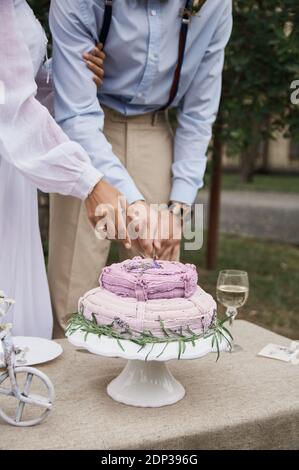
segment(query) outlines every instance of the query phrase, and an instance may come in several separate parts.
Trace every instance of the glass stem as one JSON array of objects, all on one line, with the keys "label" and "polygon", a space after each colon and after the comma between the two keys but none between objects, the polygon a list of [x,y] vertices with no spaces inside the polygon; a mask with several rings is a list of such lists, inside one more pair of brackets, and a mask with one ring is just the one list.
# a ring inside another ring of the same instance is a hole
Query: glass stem
[{"label": "glass stem", "polygon": [[229,324],[232,328],[236,315],[237,317],[237,309],[233,307],[228,307],[226,311],[226,316],[229,317]]},{"label": "glass stem", "polygon": [[[233,331],[234,321],[236,317],[237,313],[237,309],[233,307],[228,307],[226,311],[226,314],[229,319],[229,324],[231,333],[233,336]],[[234,352],[234,340],[232,340],[231,343],[231,352]]]}]

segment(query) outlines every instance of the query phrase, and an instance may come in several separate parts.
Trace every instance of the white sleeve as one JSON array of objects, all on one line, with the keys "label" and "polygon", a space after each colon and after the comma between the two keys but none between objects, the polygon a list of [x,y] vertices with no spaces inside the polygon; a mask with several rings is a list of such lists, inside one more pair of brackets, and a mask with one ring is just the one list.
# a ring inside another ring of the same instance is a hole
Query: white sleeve
[{"label": "white sleeve", "polygon": [[0,108],[0,156],[13,165],[40,189],[46,192],[56,192],[84,199],[103,175],[93,167],[87,154],[81,146],[69,140],[50,115],[47,109],[39,103],[35,97],[37,89],[30,53],[21,36],[16,25],[15,11],[12,0],[0,0],[0,28],[1,32],[0,51],[0,79],[2,94]]}]

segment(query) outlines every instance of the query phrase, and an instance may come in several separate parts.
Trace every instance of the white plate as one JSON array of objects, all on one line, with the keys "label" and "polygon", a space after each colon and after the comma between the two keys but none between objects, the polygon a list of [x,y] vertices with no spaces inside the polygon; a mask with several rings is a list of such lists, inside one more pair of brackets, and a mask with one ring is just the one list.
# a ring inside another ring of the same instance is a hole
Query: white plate
[{"label": "white plate", "polygon": [[[25,358],[25,362],[19,363],[18,359],[23,354],[17,355],[17,361],[16,365],[29,366],[45,363],[54,359],[61,355],[63,351],[62,347],[54,341],[48,340],[43,338],[33,337],[26,337],[21,336],[17,337],[13,337],[14,346],[20,349],[29,348],[28,352],[26,352]],[[2,345],[0,342],[0,358],[2,355],[3,350]],[[0,360],[0,368],[3,367],[3,362],[2,364]]]}]

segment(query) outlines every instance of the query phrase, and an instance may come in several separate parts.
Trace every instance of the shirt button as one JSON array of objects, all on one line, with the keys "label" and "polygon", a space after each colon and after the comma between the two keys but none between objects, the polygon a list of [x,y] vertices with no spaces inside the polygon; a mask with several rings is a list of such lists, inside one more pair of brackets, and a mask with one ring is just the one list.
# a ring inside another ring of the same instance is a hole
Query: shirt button
[{"label": "shirt button", "polygon": [[156,10],[152,9],[151,11],[151,15],[154,16],[156,16],[157,12]]}]

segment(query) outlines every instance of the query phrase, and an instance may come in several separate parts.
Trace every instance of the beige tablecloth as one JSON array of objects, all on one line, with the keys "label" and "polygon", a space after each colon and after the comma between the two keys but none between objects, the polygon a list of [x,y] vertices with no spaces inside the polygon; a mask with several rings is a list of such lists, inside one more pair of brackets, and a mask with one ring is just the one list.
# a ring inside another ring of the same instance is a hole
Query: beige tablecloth
[{"label": "beige tablecloth", "polygon": [[0,422],[0,449],[174,449],[295,449],[299,449],[299,367],[269,359],[256,357],[261,348],[270,342],[288,344],[289,340],[244,321],[236,321],[234,336],[244,349],[241,353],[223,353],[217,364],[214,354],[194,361],[172,361],[170,367],[175,376],[186,388],[186,398],[173,406],[157,409],[143,409],[130,407],[113,402],[106,394],[106,386],[124,367],[124,360],[102,358],[77,350],[65,340],[61,341],[65,353],[60,358],[39,368],[49,375],[55,385],[57,397],[54,410],[46,422],[34,428],[16,429]]}]

